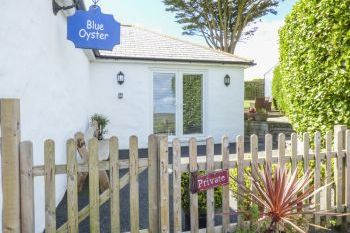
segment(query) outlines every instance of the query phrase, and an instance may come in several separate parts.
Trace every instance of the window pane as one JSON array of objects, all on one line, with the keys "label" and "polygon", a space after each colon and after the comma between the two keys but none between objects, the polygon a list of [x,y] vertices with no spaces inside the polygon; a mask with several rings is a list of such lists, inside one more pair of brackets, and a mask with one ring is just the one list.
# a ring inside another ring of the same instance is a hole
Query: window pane
[{"label": "window pane", "polygon": [[154,134],[165,134],[174,135],[175,133],[176,108],[175,103],[176,103],[175,88],[175,74],[171,73],[154,73],[154,89],[153,93],[154,103]]},{"label": "window pane", "polygon": [[183,78],[183,134],[194,134],[203,133],[202,120],[203,113],[202,108],[202,96],[203,90],[202,79],[202,75],[184,75]]}]

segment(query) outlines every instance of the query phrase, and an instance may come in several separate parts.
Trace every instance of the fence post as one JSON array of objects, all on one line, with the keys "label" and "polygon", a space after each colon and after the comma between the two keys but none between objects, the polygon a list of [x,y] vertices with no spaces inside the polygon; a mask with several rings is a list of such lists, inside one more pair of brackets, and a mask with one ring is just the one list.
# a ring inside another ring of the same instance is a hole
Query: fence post
[{"label": "fence post", "polygon": [[[214,232],[215,220],[215,204],[214,193],[214,189],[208,189],[207,192],[207,232]],[[206,151],[207,173],[209,173],[215,171],[214,160],[214,139],[211,137],[206,140]]]},{"label": "fence post", "polygon": [[[334,175],[335,179],[336,187],[336,195],[337,211],[342,213],[343,209],[343,203],[345,202],[345,198],[346,180],[345,182],[346,174],[346,165],[345,160],[343,154],[343,150],[345,146],[345,133],[347,126],[345,125],[335,125],[334,128],[334,145],[337,156]],[[340,225],[342,224],[342,217],[337,217],[337,224]]]},{"label": "fence post", "polygon": [[168,137],[166,136],[161,136],[159,142],[159,173],[160,191],[159,195],[160,201],[160,232],[165,233],[170,233],[169,224],[169,182],[168,159]]},{"label": "fence post", "polygon": [[27,141],[20,144],[20,176],[21,188],[20,186],[21,194],[21,233],[34,233],[35,229],[34,213],[34,182],[32,170],[33,166],[33,146],[31,142]]},{"label": "fence post", "polygon": [[55,144],[53,140],[48,139],[44,143],[44,165],[45,175],[44,179],[45,185],[45,233],[52,233],[56,232],[56,206],[55,183]]},{"label": "fence post", "polygon": [[174,139],[173,142],[173,215],[174,233],[180,233],[182,232],[181,211],[181,147],[180,140],[178,139]]},{"label": "fence post", "polygon": [[69,139],[66,144],[67,160],[67,206],[68,228],[68,233],[74,233],[78,232],[79,227],[78,216],[78,191],[77,172],[78,166],[76,157],[77,153],[76,145],[74,139]]},{"label": "fence post", "polygon": [[138,177],[139,173],[138,172],[139,165],[138,156],[139,158],[138,151],[138,140],[137,136],[131,136],[129,139],[129,172],[130,176],[129,180],[130,184],[129,188],[130,190],[130,232],[133,233],[139,232],[139,186]]},{"label": "fence post", "polygon": [[[237,180],[239,184],[243,184],[244,180],[244,140],[243,136],[239,135],[236,138],[236,143],[237,163]],[[241,211],[243,207],[243,197],[242,197],[238,195],[237,200],[237,205],[238,211]],[[242,216],[240,215],[237,216],[238,226],[243,226],[244,222],[244,220]],[[240,186],[241,185],[238,185],[237,190],[238,193],[242,193],[244,192]]]},{"label": "fence post", "polygon": [[3,206],[2,213],[2,233],[13,232],[20,232],[20,182],[19,161],[20,129],[20,103],[19,99],[0,99],[0,124],[2,137],[1,141],[2,177]]},{"label": "fence post", "polygon": [[[320,156],[321,148],[321,133],[317,131],[314,136],[314,145],[315,157],[315,161],[314,184],[314,189],[317,190],[321,185],[321,160]],[[315,197],[315,208],[318,213],[320,210],[321,198],[320,193],[317,193]],[[316,225],[320,225],[321,219],[319,214],[318,214],[316,215],[315,216],[315,223]]]},{"label": "fence post", "polygon": [[[199,218],[198,211],[198,193],[190,193],[190,215],[191,229],[191,233],[198,233],[199,231],[199,221],[198,216]],[[198,172],[197,159],[197,143],[195,138],[191,138],[189,141],[189,161],[190,181],[191,184],[193,176],[190,174]]]},{"label": "fence post", "polygon": [[[230,222],[230,205],[229,201],[230,195],[230,189],[229,185],[227,185],[222,187],[222,209],[223,213],[222,217],[223,233],[227,233],[231,230],[229,228]],[[223,136],[222,139],[222,169],[227,170],[229,169],[229,141],[227,136]]]},{"label": "fence post", "polygon": [[[347,130],[346,133],[346,171],[346,209],[347,207],[346,212],[349,213],[350,213],[350,130]],[[350,216],[347,216],[346,218],[347,220],[347,224],[350,224]]]},{"label": "fence post", "polygon": [[98,166],[99,162],[98,157],[98,142],[96,138],[93,138],[89,140],[88,145],[88,159],[89,181],[89,205],[90,217],[90,232],[99,233],[100,231],[100,226],[99,203],[99,171]]},{"label": "fence post", "polygon": [[[330,184],[332,180],[332,134],[329,130],[326,134],[325,138],[326,152],[326,184]],[[329,185],[326,189],[326,210],[329,211],[331,210],[332,206],[334,206],[334,200],[332,203],[332,187],[330,186]],[[328,227],[330,226],[330,222],[329,220],[331,219],[329,215],[327,215],[326,218],[326,226]]]},{"label": "fence post", "polygon": [[110,204],[111,224],[111,233],[116,233],[120,232],[120,189],[119,166],[119,142],[117,137],[111,137],[109,141],[110,161],[110,172],[109,170],[110,176]]},{"label": "fence post", "polygon": [[[310,141],[309,134],[307,133],[303,133],[303,163],[304,161],[303,169],[304,175],[309,169],[309,157]],[[310,200],[305,200],[305,204],[309,204]],[[310,187],[306,186],[304,189],[304,191],[308,189]],[[307,210],[310,208],[307,206],[303,209]]]},{"label": "fence post", "polygon": [[159,187],[158,172],[158,140],[156,135],[150,135],[148,138],[148,201],[149,209],[148,214],[149,212],[149,233],[157,233],[159,230],[159,212],[158,205],[159,207],[158,198]]}]

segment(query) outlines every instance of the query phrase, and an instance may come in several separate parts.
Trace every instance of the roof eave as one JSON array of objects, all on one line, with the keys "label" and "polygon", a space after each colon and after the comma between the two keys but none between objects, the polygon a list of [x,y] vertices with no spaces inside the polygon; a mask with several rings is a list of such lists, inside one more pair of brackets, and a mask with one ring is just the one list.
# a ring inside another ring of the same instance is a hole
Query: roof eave
[{"label": "roof eave", "polygon": [[248,66],[248,67],[256,65],[257,64],[252,61],[233,61],[213,60],[206,60],[186,59],[159,58],[139,57],[131,57],[119,56],[115,56],[101,55],[98,50],[96,53],[95,51],[95,55],[97,58],[115,60],[125,60],[146,61],[151,61],[158,62],[156,61],[167,62],[173,62],[194,63],[199,63],[216,64],[220,64],[239,65]]}]

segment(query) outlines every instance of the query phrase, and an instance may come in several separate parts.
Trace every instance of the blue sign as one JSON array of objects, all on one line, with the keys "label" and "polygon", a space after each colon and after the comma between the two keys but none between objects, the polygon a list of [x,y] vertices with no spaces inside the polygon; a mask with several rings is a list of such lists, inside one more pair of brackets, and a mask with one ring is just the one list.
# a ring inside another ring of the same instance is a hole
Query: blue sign
[{"label": "blue sign", "polygon": [[77,10],[74,15],[68,17],[67,22],[67,39],[73,42],[76,48],[93,49],[108,50],[112,50],[115,45],[120,44],[120,23],[114,19],[113,15],[105,14],[101,13],[100,7],[96,5],[91,5],[88,11]]}]

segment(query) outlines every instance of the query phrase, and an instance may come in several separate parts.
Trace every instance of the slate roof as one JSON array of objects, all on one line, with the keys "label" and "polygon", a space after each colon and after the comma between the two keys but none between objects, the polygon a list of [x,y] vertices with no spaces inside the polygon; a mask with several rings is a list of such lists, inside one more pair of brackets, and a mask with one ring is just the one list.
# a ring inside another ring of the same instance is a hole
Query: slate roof
[{"label": "slate roof", "polygon": [[251,60],[210,48],[172,37],[137,26],[125,25],[121,25],[121,41],[120,45],[115,46],[112,51],[106,51],[102,50],[96,51],[96,56],[100,58],[138,60],[166,61],[185,62],[212,63],[229,64],[254,65],[253,59]]}]

